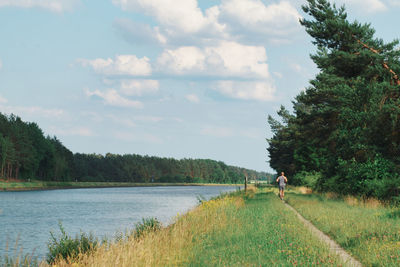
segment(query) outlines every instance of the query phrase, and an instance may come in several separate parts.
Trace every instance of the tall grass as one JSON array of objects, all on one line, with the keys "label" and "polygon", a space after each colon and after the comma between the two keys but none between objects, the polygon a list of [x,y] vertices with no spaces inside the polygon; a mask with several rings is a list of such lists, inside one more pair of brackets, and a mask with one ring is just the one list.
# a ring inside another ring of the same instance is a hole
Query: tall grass
[{"label": "tall grass", "polygon": [[314,225],[337,241],[340,245],[356,257],[361,262],[367,266],[400,266],[400,209],[393,207],[386,207],[375,201],[360,201],[354,198],[349,197],[342,199],[336,199],[331,196],[288,194],[287,197],[288,202],[302,214],[306,218],[310,220]]},{"label": "tall grass", "polygon": [[19,243],[19,239],[18,237],[13,248],[13,252],[10,256],[9,251],[8,240],[6,243],[6,251],[4,255],[0,255],[0,266],[7,267],[17,267],[21,266],[24,267],[39,266],[39,262],[37,257],[35,256],[34,255],[34,251],[30,254],[24,253],[23,250],[22,245],[21,247]]},{"label": "tall grass", "polygon": [[[205,202],[183,216],[177,216],[174,224],[156,231],[149,231],[138,237],[133,234],[127,238],[113,244],[103,245],[90,254],[80,254],[74,262],[75,266],[260,266],[313,265],[322,264],[336,266],[342,264],[335,256],[330,254],[326,246],[316,239],[310,233],[291,211],[287,210],[274,193],[250,189],[246,194],[239,192]],[[61,259],[56,262],[56,266],[69,266],[68,261]]]}]

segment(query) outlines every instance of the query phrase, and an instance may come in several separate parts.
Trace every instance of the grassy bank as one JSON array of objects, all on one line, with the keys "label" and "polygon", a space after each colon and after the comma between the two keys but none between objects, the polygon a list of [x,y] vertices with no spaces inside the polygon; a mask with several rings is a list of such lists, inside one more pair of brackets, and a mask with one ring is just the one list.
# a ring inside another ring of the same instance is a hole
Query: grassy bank
[{"label": "grassy bank", "polygon": [[291,193],[293,194],[287,194],[288,203],[301,213],[304,217],[311,221],[314,225],[334,239],[339,244],[353,255],[366,266],[400,266],[400,209],[392,207],[385,207],[376,201],[361,202],[354,198],[337,199],[333,199],[318,195],[303,195]]},{"label": "grassy bank", "polygon": [[226,185],[224,184],[209,184],[187,183],[140,183],[118,182],[66,182],[44,181],[39,181],[35,180],[29,181],[8,181],[0,180],[0,191],[18,191],[41,190],[62,189],[85,188],[96,188],[119,187],[130,187],[153,186],[173,186],[206,185]]},{"label": "grassy bank", "polygon": [[247,194],[242,192],[205,202],[183,216],[177,216],[175,223],[168,227],[154,232],[150,232],[138,238],[132,235],[117,243],[109,245],[103,245],[90,255],[85,254],[70,262],[58,261],[56,266],[70,266],[74,261],[74,266],[202,266],[269,266],[304,265],[308,266],[320,264],[336,266],[341,264],[335,255],[331,255],[326,246],[314,238],[292,212],[288,210],[270,189],[264,189],[256,192],[255,189]]}]

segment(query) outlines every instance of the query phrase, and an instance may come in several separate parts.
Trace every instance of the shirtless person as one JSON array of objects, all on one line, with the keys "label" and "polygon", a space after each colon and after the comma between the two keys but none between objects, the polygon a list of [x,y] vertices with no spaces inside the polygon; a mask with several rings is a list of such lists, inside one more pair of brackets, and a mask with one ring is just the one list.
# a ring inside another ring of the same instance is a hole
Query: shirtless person
[{"label": "shirtless person", "polygon": [[284,172],[281,172],[281,176],[278,177],[276,181],[279,182],[280,199],[283,200],[284,194],[285,184],[286,186],[287,181],[287,177],[284,176]]}]

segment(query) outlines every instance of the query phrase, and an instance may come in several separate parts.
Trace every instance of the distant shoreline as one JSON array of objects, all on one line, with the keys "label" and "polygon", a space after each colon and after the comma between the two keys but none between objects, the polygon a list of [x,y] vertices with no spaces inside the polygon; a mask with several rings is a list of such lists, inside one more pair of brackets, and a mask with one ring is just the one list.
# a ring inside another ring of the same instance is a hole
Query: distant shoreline
[{"label": "distant shoreline", "polygon": [[105,188],[128,187],[143,187],[166,186],[243,186],[243,184],[223,184],[201,183],[140,183],[118,182],[59,182],[33,181],[29,182],[25,181],[6,181],[0,180],[0,192],[7,192],[30,191],[52,190],[71,189],[98,188]]}]

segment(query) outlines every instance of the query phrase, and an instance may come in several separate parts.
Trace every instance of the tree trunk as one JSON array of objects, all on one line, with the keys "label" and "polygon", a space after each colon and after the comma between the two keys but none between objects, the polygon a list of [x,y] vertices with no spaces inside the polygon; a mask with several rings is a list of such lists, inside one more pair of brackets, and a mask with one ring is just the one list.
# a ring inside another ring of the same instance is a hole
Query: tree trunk
[{"label": "tree trunk", "polygon": [[8,180],[9,179],[13,177],[11,177],[12,175],[12,168],[11,163],[8,163],[7,166],[7,175],[6,179]]}]

